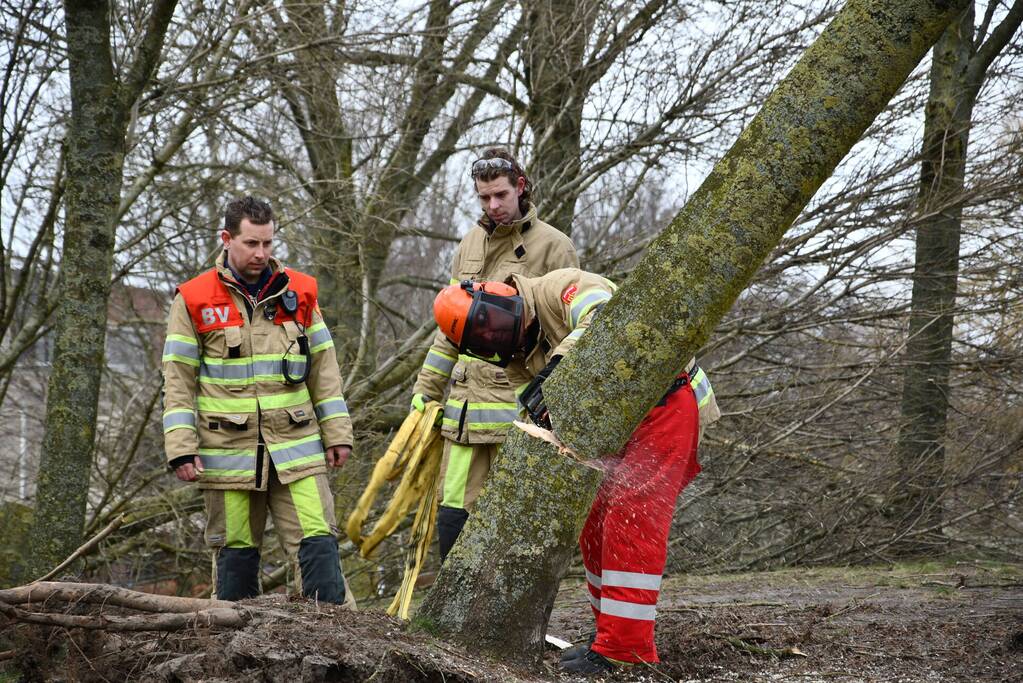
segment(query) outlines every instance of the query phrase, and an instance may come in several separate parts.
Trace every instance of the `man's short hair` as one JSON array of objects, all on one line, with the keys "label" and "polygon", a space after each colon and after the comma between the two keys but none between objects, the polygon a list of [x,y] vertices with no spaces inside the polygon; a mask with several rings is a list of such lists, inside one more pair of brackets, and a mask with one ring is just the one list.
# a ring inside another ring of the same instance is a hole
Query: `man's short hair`
[{"label": "man's short hair", "polygon": [[274,215],[271,205],[266,201],[250,196],[246,196],[228,202],[225,212],[224,229],[228,231],[233,238],[240,233],[240,224],[243,219],[247,219],[252,223],[258,225],[265,225],[274,221]]},{"label": "man's short hair", "polygon": [[523,178],[525,183],[523,192],[519,199],[519,208],[523,215],[527,214],[531,200],[532,184],[522,167],[510,152],[505,147],[491,147],[484,150],[480,158],[482,160],[498,158],[507,160],[511,165],[511,169],[491,167],[487,167],[473,173],[474,185],[476,180],[491,181],[501,177],[508,178],[512,186],[515,186],[519,177]]}]

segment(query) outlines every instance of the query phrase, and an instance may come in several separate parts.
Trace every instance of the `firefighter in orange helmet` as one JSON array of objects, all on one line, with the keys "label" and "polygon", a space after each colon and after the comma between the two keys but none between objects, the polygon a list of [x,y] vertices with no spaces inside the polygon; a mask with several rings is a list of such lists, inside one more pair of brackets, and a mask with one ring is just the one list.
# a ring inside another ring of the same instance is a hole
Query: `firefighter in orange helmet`
[{"label": "firefighter in orange helmet", "polygon": [[[618,454],[600,487],[580,537],[589,597],[597,625],[593,641],[564,652],[560,666],[570,673],[599,676],[631,663],[659,661],[653,638],[656,604],[667,555],[667,542],[676,501],[683,488],[699,473],[696,451],[701,427],[720,416],[709,380],[693,359],[685,363],[679,360],[682,371],[660,402],[647,415]],[[601,276],[576,269],[560,269],[535,279],[513,275],[508,282],[465,282],[447,287],[435,298],[434,313],[440,329],[462,352],[505,368],[509,378],[520,382],[519,403],[537,425],[553,428],[543,398],[543,383],[583,334],[617,287]]]}]

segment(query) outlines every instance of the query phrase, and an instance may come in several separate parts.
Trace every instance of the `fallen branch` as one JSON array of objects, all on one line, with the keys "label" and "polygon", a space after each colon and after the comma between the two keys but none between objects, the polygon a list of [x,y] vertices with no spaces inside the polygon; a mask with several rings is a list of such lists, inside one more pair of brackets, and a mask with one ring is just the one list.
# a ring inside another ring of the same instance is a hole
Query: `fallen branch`
[{"label": "fallen branch", "polygon": [[729,643],[732,647],[757,655],[773,657],[778,659],[798,657],[799,658],[805,658],[808,656],[796,647],[792,647],[781,649],[770,648],[754,645],[741,638],[724,634],[718,634],[710,633],[711,637],[723,640]]},{"label": "fallen branch", "polygon": [[84,616],[29,612],[12,606],[6,603],[0,602],[0,613],[14,620],[34,624],[96,630],[125,631],[172,631],[198,627],[212,627],[237,628],[245,625],[250,617],[247,611],[234,608],[215,608],[189,613],[180,613],[122,617],[101,615],[93,616]]},{"label": "fallen branch", "polygon": [[668,612],[697,611],[701,609],[731,608],[744,607],[791,607],[784,603],[774,602],[756,601],[754,602],[738,602],[716,603],[684,603],[675,605],[670,607],[658,608],[658,612],[664,613]]},{"label": "fallen branch", "polygon": [[39,582],[0,591],[0,601],[9,605],[20,605],[47,602],[53,600],[72,603],[106,604],[148,612],[167,613],[192,613],[217,609],[236,609],[235,603],[228,601],[149,594],[105,584],[73,583],[66,582]]}]

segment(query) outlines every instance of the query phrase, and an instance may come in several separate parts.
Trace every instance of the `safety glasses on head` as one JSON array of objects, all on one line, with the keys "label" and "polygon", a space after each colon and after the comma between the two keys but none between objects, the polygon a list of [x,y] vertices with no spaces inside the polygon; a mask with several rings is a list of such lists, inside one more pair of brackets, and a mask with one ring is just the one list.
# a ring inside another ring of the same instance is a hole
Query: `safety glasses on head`
[{"label": "safety glasses on head", "polygon": [[471,177],[474,181],[482,174],[489,170],[511,172],[515,172],[515,167],[513,163],[506,159],[497,157],[481,159],[474,162],[471,167]]}]

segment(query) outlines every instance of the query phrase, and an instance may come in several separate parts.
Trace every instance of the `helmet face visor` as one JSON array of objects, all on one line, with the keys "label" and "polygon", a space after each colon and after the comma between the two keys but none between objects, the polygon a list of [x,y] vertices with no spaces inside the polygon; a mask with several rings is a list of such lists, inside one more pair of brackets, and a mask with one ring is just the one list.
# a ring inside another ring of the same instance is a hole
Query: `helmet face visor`
[{"label": "helmet face visor", "polygon": [[473,302],[468,315],[463,336],[461,351],[503,367],[509,363],[513,354],[519,350],[524,306],[521,296],[504,296],[492,294],[479,290],[474,293]]}]

